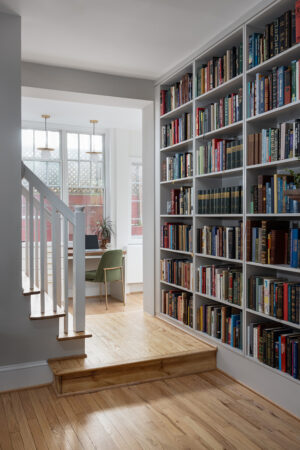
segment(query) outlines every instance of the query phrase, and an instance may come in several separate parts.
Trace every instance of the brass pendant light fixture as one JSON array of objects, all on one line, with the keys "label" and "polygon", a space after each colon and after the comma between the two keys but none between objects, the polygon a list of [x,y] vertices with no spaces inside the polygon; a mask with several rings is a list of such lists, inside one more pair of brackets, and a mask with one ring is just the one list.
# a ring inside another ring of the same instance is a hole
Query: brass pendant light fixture
[{"label": "brass pendant light fixture", "polygon": [[44,123],[45,129],[44,127],[45,133],[45,146],[43,147],[37,147],[37,150],[39,150],[43,152],[43,157],[45,158],[50,157],[50,152],[54,151],[56,149],[48,147],[48,136],[47,121],[50,117],[51,116],[47,114],[43,114],[41,117],[44,119]]},{"label": "brass pendant light fixture", "polygon": [[102,154],[101,153],[101,152],[96,150],[95,147],[95,127],[98,122],[98,120],[90,120],[91,125],[92,123],[93,130],[92,128],[92,133],[90,137],[90,151],[85,152],[90,155],[91,160],[95,162],[98,161],[98,155]]}]

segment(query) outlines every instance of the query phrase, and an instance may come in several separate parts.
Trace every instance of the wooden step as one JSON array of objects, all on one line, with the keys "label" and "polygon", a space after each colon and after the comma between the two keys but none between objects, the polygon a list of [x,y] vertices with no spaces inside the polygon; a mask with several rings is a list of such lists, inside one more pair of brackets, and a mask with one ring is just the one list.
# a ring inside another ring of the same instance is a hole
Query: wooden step
[{"label": "wooden step", "polygon": [[69,312],[68,317],[68,331],[66,334],[64,331],[64,320],[63,318],[59,320],[59,333],[57,336],[57,340],[60,341],[64,341],[78,339],[83,339],[92,337],[91,333],[87,331],[77,332],[73,331],[73,316]]},{"label": "wooden step", "polygon": [[54,384],[58,395],[87,392],[135,384],[174,377],[204,372],[216,369],[216,348],[211,348],[207,350],[184,352],[174,354],[128,361],[120,363],[114,363],[98,367],[85,369],[73,367],[69,369],[60,369],[58,364],[54,361],[48,363],[53,372],[54,376]]},{"label": "wooden step", "polygon": [[40,293],[40,289],[37,287],[35,285],[33,289],[30,288],[30,280],[28,276],[23,272],[22,275],[22,286],[23,294],[24,296],[28,296],[38,294]]},{"label": "wooden step", "polygon": [[40,294],[34,294],[36,295],[31,295],[31,310],[30,319],[33,320],[41,320],[57,318],[64,317],[65,315],[64,311],[62,307],[58,306],[56,312],[53,312],[52,301],[50,297],[46,294],[45,295],[45,312],[41,314],[40,303]]}]

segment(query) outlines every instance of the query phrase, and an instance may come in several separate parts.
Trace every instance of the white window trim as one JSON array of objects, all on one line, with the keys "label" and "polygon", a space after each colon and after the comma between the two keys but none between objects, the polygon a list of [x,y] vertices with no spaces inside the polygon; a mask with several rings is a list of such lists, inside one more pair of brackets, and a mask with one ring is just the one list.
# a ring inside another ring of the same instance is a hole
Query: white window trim
[{"label": "white window trim", "polygon": [[[130,179],[131,171],[131,165],[134,164],[140,164],[142,167],[142,157],[137,157],[132,156],[134,157],[129,157],[129,172],[128,170],[129,176],[129,193],[128,197],[129,223],[129,232],[128,245],[139,245],[143,243],[143,234],[140,236],[136,236],[136,237],[131,234],[131,221],[132,215],[131,217],[132,212],[131,210],[132,206],[131,201],[131,177]],[[143,185],[143,180],[141,184]],[[142,223],[143,225],[143,220]]]}]

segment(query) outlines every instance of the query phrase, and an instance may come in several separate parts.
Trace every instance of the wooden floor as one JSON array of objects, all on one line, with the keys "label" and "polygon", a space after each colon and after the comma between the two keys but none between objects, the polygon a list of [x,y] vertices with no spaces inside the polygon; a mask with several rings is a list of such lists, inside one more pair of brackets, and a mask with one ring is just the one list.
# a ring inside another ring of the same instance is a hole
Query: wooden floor
[{"label": "wooden floor", "polygon": [[[92,315],[105,314],[109,314],[117,312],[126,312],[133,311],[142,310],[143,306],[143,293],[134,293],[126,295],[126,303],[125,308],[121,301],[110,296],[109,295],[108,302],[109,307],[106,311],[105,297],[88,297],[86,300],[86,316]],[[70,300],[70,310],[72,313],[72,300]]]},{"label": "wooden floor", "polygon": [[[103,303],[95,303],[87,299],[87,306],[86,329],[92,333],[92,338],[86,340],[86,348],[87,358],[81,358],[61,361],[51,366],[61,370],[73,367],[87,369],[98,367],[104,364],[124,362],[134,359],[139,359],[174,354],[191,351],[205,351],[211,347],[207,344],[166,323],[142,311],[142,294],[130,294],[125,307],[118,301],[110,298],[108,314]],[[89,315],[97,310],[98,314],[90,315]]]},{"label": "wooden floor", "polygon": [[300,422],[272,404],[217,371],[207,373],[177,378],[87,394],[57,398],[52,387],[48,387],[0,394],[0,448],[4,450],[17,449],[39,450],[46,449],[131,449],[232,449],[245,450],[249,449],[300,450]]}]

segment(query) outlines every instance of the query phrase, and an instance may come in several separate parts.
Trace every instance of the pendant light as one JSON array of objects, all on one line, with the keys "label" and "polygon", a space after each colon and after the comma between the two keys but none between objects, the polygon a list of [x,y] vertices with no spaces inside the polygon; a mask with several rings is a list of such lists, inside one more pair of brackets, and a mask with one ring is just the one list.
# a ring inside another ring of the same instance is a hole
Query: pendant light
[{"label": "pendant light", "polygon": [[91,125],[92,123],[93,130],[92,128],[92,133],[90,139],[90,151],[85,152],[90,155],[90,157],[91,161],[96,162],[98,161],[98,155],[102,153],[101,152],[96,150],[95,147],[95,127],[98,122],[98,120],[90,120]]},{"label": "pendant light", "polygon": [[42,157],[45,159],[49,159],[50,157],[51,152],[55,150],[54,148],[50,148],[48,145],[48,134],[47,125],[47,121],[50,117],[50,115],[44,114],[41,116],[44,120],[45,132],[45,146],[43,147],[38,147],[37,149],[41,151],[42,151]]}]

